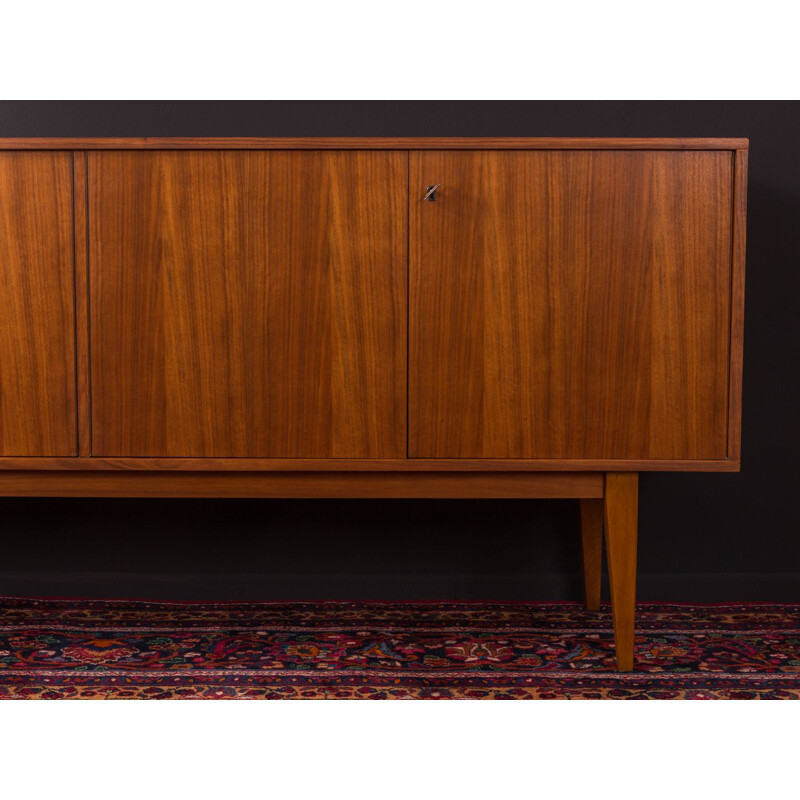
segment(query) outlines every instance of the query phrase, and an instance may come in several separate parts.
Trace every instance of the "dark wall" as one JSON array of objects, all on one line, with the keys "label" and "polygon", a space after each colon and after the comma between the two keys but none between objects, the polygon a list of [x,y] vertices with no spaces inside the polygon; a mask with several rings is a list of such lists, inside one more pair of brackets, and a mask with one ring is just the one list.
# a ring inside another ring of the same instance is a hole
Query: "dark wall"
[{"label": "dark wall", "polygon": [[[800,601],[800,526],[798,522],[800,399],[800,159],[797,154],[800,102],[0,102],[0,136],[709,136],[750,138],[744,388],[743,466],[740,474],[643,474],[641,481],[640,530],[640,596],[644,599],[704,600],[769,599]],[[188,597],[427,597],[562,598],[576,596],[580,584],[576,503],[564,501],[247,501],[4,499],[0,501],[0,592]]]}]

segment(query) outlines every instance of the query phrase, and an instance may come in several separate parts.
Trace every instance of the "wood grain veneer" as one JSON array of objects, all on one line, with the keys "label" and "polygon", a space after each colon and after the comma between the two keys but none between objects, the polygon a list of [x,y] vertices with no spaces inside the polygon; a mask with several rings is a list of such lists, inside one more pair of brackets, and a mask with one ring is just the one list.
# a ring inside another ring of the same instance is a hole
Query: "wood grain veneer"
[{"label": "wood grain veneer", "polygon": [[[731,152],[448,152],[410,154],[410,248],[409,455],[424,458],[725,459],[727,455],[728,331],[730,309],[731,221],[733,162]],[[442,182],[435,202],[419,202],[425,186]]]},{"label": "wood grain veneer", "polygon": [[92,360],[92,453],[100,456],[261,457],[402,457],[406,449],[406,156],[395,152],[119,152],[88,154]]},{"label": "wood grain veneer", "polygon": [[0,456],[73,456],[77,449],[76,415],[74,275],[72,229],[72,156],[68,153],[0,153]]}]

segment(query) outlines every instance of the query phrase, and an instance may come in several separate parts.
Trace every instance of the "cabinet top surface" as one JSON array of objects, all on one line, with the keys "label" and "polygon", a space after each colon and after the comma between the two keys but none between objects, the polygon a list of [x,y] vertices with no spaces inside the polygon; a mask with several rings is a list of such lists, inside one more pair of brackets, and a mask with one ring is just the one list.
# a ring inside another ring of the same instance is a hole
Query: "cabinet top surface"
[{"label": "cabinet top surface", "polygon": [[295,137],[273,138],[245,137],[230,138],[218,137],[113,137],[109,138],[0,138],[0,150],[92,150],[115,149],[399,149],[620,149],[659,150],[740,150],[749,148],[749,140],[745,138],[599,138],[531,137],[482,138],[478,137],[324,137]]}]

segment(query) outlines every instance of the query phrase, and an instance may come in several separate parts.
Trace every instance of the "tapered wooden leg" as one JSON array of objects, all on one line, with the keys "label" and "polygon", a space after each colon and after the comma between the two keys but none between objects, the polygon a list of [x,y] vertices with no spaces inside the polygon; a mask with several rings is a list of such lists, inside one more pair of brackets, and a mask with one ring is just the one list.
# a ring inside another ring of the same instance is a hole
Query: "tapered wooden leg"
[{"label": "tapered wooden leg", "polygon": [[638,473],[607,473],[605,481],[605,534],[618,672],[633,670],[634,650],[634,630],[637,540],[638,494]]},{"label": "tapered wooden leg", "polygon": [[603,499],[581,499],[580,504],[581,534],[585,599],[586,609],[593,611],[599,610],[601,595],[602,544],[603,534],[604,504]]}]

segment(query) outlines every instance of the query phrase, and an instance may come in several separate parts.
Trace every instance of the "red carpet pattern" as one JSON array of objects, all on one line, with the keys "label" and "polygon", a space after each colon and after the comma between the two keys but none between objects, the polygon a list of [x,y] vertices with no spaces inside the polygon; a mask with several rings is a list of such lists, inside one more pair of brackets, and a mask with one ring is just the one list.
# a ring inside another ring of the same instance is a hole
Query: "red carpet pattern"
[{"label": "red carpet pattern", "polygon": [[358,602],[177,604],[137,601],[48,600],[0,598],[0,698],[173,699],[322,699],[800,699],[800,605],[744,604],[714,606],[647,604],[637,606],[636,673],[615,673],[610,609],[589,613],[576,603],[479,603],[475,602],[369,603]]}]

